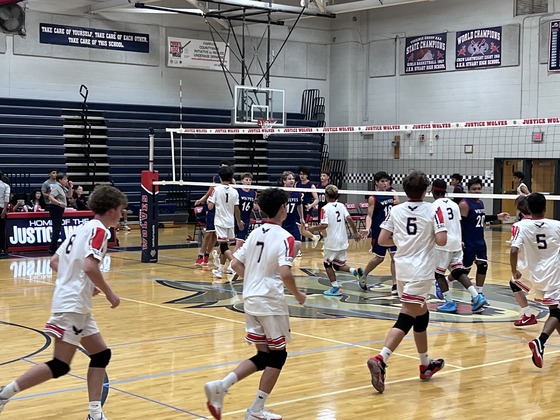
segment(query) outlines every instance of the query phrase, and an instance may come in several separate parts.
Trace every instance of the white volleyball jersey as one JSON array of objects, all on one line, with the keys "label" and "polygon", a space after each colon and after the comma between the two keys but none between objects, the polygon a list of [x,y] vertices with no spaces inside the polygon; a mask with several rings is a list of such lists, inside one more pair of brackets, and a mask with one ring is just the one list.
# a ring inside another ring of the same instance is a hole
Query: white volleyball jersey
[{"label": "white volleyball jersey", "polygon": [[526,269],[529,271],[531,280],[537,290],[544,291],[552,291],[560,288],[560,221],[545,218],[541,219],[525,219],[516,223],[516,226],[513,232],[512,247],[523,248],[527,265]]},{"label": "white volleyball jersey", "polygon": [[447,230],[447,244],[444,246],[435,245],[436,249],[444,250],[450,252],[462,251],[461,217],[461,215],[459,207],[452,199],[444,197],[434,201],[433,206],[433,211],[437,214],[439,210],[443,216],[444,223]]},{"label": "white volleyball jersey", "polygon": [[215,214],[214,225],[227,228],[234,228],[235,222],[234,209],[236,205],[239,205],[239,194],[235,188],[225,184],[220,184],[214,188],[213,192],[208,201],[214,203],[215,207]]},{"label": "white volleyball jersey", "polygon": [[[518,253],[518,257],[517,266],[518,270],[523,270],[527,268],[527,260],[525,254],[524,247],[520,247]],[[519,228],[519,226],[520,220],[512,225],[511,232],[511,243],[513,243],[514,237]],[[525,218],[521,220],[530,220],[530,216]]]},{"label": "white volleyball jersey", "polygon": [[328,202],[321,210],[320,219],[320,223],[328,225],[327,231],[327,235],[324,240],[324,249],[338,251],[347,249],[349,245],[348,240],[348,235],[346,229],[346,218],[349,214],[344,204],[337,202]]},{"label": "white volleyball jersey", "polygon": [[436,212],[432,203],[421,201],[408,201],[392,208],[390,214],[380,227],[393,233],[393,240],[398,249],[394,256],[397,280],[404,281],[433,279],[434,271],[436,266],[434,249],[435,241],[435,233],[447,231],[442,212]]},{"label": "white volleyball jersey", "polygon": [[292,266],[295,238],[279,225],[268,222],[252,231],[243,245],[233,256],[245,265],[245,272],[243,284],[244,311],[249,314],[257,316],[266,315],[288,315],[288,308],[284,294],[284,284],[279,273],[279,266]]},{"label": "white volleyball jersey", "polygon": [[109,231],[98,219],[93,219],[78,227],[61,245],[57,251],[59,258],[57,277],[52,303],[51,313],[69,312],[83,314],[92,313],[92,298],[95,285],[85,273],[83,269],[85,259],[91,255],[101,263],[106,252],[109,235]]}]

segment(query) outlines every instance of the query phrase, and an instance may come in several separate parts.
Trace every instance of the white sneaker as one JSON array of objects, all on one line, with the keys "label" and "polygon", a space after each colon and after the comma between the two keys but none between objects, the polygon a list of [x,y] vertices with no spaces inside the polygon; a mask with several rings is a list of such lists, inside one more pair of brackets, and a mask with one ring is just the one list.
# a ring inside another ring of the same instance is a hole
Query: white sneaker
[{"label": "white sneaker", "polygon": [[105,417],[104,413],[101,413],[101,417],[100,417],[97,419],[96,418],[91,416],[91,414],[88,414],[87,418],[85,419],[87,420],[109,420]]},{"label": "white sneaker", "polygon": [[226,271],[227,274],[231,275],[235,275],[237,273],[230,267],[228,267]]},{"label": "white sneaker", "polygon": [[265,410],[262,410],[258,412],[253,412],[249,410],[247,410],[247,412],[245,416],[245,420],[282,420],[282,416]]},{"label": "white sneaker", "polygon": [[301,250],[299,250],[296,256],[297,257],[302,257],[302,253]]},{"label": "white sneaker", "polygon": [[213,264],[217,267],[219,267],[220,263],[219,255],[218,254],[217,250],[213,250],[211,254],[213,259]]},{"label": "white sneaker", "polygon": [[223,389],[221,381],[217,380],[218,381],[212,381],[205,384],[204,388],[207,398],[207,406],[210,412],[215,419],[221,419],[221,415],[224,397],[226,393]]},{"label": "white sneaker", "polygon": [[314,235],[312,239],[312,247],[313,249],[316,248],[320,239],[320,236],[318,235]]},{"label": "white sneaker", "polygon": [[127,231],[131,231],[131,228],[127,225],[129,224],[124,223],[123,226],[123,230]]},{"label": "white sneaker", "polygon": [[223,274],[221,270],[217,269],[213,269],[212,272],[214,276],[221,279],[223,278]]},{"label": "white sneaker", "polygon": [[[3,408],[7,403],[9,400],[10,399],[0,398],[0,412],[2,412]],[[0,386],[0,391],[1,393],[4,388],[4,386]]]}]

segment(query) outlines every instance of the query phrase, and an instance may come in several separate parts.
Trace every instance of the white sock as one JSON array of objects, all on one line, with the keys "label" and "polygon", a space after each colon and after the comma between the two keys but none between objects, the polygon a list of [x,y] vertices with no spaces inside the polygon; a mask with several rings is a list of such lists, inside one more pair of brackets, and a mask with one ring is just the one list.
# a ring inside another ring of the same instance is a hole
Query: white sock
[{"label": "white sock", "polygon": [[478,293],[476,289],[472,284],[467,290],[471,295],[472,298],[477,298],[478,294]]},{"label": "white sock", "polygon": [[102,418],[102,413],[103,415],[101,403],[100,401],[90,401],[89,404],[89,413],[90,417],[94,420],[101,420]]},{"label": "white sock", "polygon": [[234,384],[238,381],[238,377],[237,376],[234,372],[230,372],[222,381],[222,385],[225,390],[227,390]]},{"label": "white sock", "polygon": [[522,313],[526,316],[528,317],[531,316],[531,312],[529,306],[528,306],[521,308]]},{"label": "white sock", "polygon": [[392,353],[392,352],[389,348],[385,347],[383,347],[380,353],[379,353],[382,357],[385,363],[387,363],[388,360]]},{"label": "white sock", "polygon": [[259,412],[263,410],[267,398],[268,398],[269,394],[266,393],[260,390],[259,390],[252,406],[249,411],[255,412]]},{"label": "white sock", "polygon": [[476,286],[476,289],[478,293],[483,293],[483,286]]},{"label": "white sock", "polygon": [[453,302],[453,300],[452,296],[451,291],[448,290],[447,292],[443,292],[443,296],[445,301],[448,302]]},{"label": "white sock", "polygon": [[223,264],[219,264],[218,269],[221,273],[222,272],[224,268],[224,265]]},{"label": "white sock", "polygon": [[350,267],[349,269],[350,273],[354,274],[352,275],[357,275],[357,269],[353,267]]},{"label": "white sock", "polygon": [[4,399],[8,399],[12,397],[20,391],[18,384],[14,381],[6,385],[3,389],[1,393],[0,391],[0,398]]},{"label": "white sock", "polygon": [[421,365],[425,366],[429,365],[430,361],[430,359],[427,352],[423,353],[419,353],[420,363]]},{"label": "white sock", "polygon": [[332,285],[330,286],[335,287],[339,287],[339,285],[337,281],[336,280],[330,284]]}]

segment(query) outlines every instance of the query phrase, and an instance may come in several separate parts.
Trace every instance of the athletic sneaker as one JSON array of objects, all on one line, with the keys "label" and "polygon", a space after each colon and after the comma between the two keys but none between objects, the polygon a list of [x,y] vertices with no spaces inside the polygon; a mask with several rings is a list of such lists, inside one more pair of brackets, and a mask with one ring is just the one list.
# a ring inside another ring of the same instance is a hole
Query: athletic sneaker
[{"label": "athletic sneaker", "polygon": [[477,297],[471,299],[472,305],[472,312],[475,312],[481,308],[487,305],[487,301],[485,297],[482,293],[478,293]]},{"label": "athletic sneaker", "polygon": [[222,386],[222,382],[219,380],[215,381],[212,381],[205,384],[204,388],[207,398],[207,406],[210,412],[215,419],[220,420],[221,418],[222,409],[224,397],[226,393]]},{"label": "athletic sneaker", "polygon": [[438,299],[443,300],[444,300],[444,297],[438,282],[436,279],[434,283],[435,285],[435,294]]},{"label": "athletic sneaker", "polygon": [[420,380],[429,380],[437,372],[444,368],[445,364],[444,359],[438,359],[434,360],[430,360],[429,365],[419,365],[420,375]]},{"label": "athletic sneaker", "polygon": [[532,360],[535,366],[542,369],[543,365],[544,345],[543,346],[538,338],[533,340],[528,343],[530,350],[531,348],[532,356]]},{"label": "athletic sneaker", "polygon": [[300,249],[297,254],[296,257],[302,257],[302,254],[301,249]]},{"label": "athletic sneaker", "polygon": [[212,252],[213,264],[217,267],[219,267],[220,263],[219,255],[218,254],[217,250],[212,250]]},{"label": "athletic sneaker", "polygon": [[324,294],[328,296],[342,296],[342,293],[340,287],[332,287],[331,289],[324,291]]},{"label": "athletic sneaker", "polygon": [[[3,408],[7,403],[9,400],[10,399],[0,398],[0,412],[2,412]],[[0,386],[0,391],[1,393],[4,388],[4,386]]]},{"label": "athletic sneaker", "polygon": [[236,274],[234,270],[230,267],[229,266],[226,270],[226,273],[230,275],[234,275]]},{"label": "athletic sneaker", "polygon": [[514,321],[514,326],[519,327],[523,327],[537,324],[537,320],[535,315],[533,313],[529,316],[523,314],[521,318],[518,320]]},{"label": "athletic sneaker", "polygon": [[367,285],[367,275],[365,275],[363,268],[358,268],[358,269],[354,271],[353,275],[357,278],[359,286],[360,286],[362,290],[366,291],[368,290]]},{"label": "athletic sneaker", "polygon": [[381,355],[377,355],[377,356],[370,358],[367,363],[371,376],[371,381],[372,385],[379,393],[383,393],[385,388],[385,383],[386,365]]},{"label": "athletic sneaker", "polygon": [[223,274],[221,270],[217,269],[213,269],[212,272],[214,276],[220,279],[222,279],[223,278]]},{"label": "athletic sneaker", "polygon": [[195,262],[195,267],[201,267],[203,263],[203,258],[202,256],[198,256]]},{"label": "athletic sneaker", "polygon": [[448,302],[446,302],[442,305],[439,306],[435,309],[439,312],[448,313],[456,313],[458,309],[456,302],[452,301]]},{"label": "athletic sneaker", "polygon": [[313,249],[316,248],[318,243],[320,239],[320,236],[318,235],[313,235],[312,242],[312,247]]},{"label": "athletic sneaker", "polygon": [[397,285],[395,284],[393,285],[392,286],[391,291],[391,295],[394,296],[398,296],[398,292]]},{"label": "athletic sneaker", "polygon": [[208,263],[209,257],[205,255],[204,254],[203,259],[202,266],[204,267],[208,267]]},{"label": "athletic sneaker", "polygon": [[125,231],[131,231],[131,229],[125,221],[122,226]]},{"label": "athletic sneaker", "polygon": [[109,420],[105,417],[104,413],[101,413],[101,417],[100,417],[97,419],[89,414],[88,415],[86,419],[87,420]]},{"label": "athletic sneaker", "polygon": [[262,410],[258,412],[253,412],[249,410],[247,410],[247,412],[245,416],[245,420],[282,420],[282,416],[265,410]]}]

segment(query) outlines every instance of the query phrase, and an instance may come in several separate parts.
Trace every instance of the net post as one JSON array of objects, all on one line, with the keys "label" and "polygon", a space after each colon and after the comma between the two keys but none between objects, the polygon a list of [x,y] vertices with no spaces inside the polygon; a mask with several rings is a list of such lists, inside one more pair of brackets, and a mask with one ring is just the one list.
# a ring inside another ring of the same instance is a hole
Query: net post
[{"label": "net post", "polygon": [[141,262],[146,263],[158,263],[158,219],[157,215],[159,186],[154,184],[154,181],[158,181],[159,177],[158,171],[148,170],[143,170],[141,178],[141,192],[140,199],[139,218],[141,238]]}]

